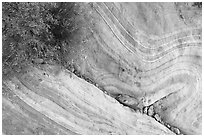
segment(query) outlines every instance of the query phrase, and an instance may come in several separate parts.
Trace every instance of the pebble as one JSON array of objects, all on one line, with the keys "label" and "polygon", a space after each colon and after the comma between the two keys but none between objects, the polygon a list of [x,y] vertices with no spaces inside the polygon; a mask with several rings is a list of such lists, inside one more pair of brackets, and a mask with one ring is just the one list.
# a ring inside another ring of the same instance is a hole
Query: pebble
[{"label": "pebble", "polygon": [[165,123],[165,126],[168,128],[170,128],[170,125]]},{"label": "pebble", "polygon": [[161,117],[157,114],[155,114],[154,117],[158,122],[161,122]]},{"label": "pebble", "polygon": [[148,107],[144,107],[143,109],[143,113],[146,114],[147,114]]},{"label": "pebble", "polygon": [[151,105],[148,110],[148,114],[149,116],[153,116],[154,112],[154,109],[152,105]]},{"label": "pebble", "polygon": [[180,130],[177,128],[173,127],[169,128],[175,133],[179,135],[180,134]]}]

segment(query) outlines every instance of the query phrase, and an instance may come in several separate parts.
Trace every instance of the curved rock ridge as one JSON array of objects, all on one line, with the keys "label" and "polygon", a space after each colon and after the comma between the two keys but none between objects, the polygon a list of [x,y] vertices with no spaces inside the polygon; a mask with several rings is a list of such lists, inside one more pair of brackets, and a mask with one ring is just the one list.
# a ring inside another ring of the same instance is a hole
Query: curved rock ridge
[{"label": "curved rock ridge", "polygon": [[[202,3],[174,3],[170,2],[166,3],[122,3],[118,2],[110,3],[95,2],[93,3],[79,3],[80,12],[69,19],[77,20],[74,27],[77,31],[73,33],[70,42],[63,42],[62,47],[70,46],[71,47],[63,51],[63,55],[67,55],[61,64],[57,66],[46,63],[40,63],[36,61],[34,66],[27,66],[23,72],[14,75],[8,79],[3,79],[3,126],[3,133],[6,134],[202,134],[202,27],[201,23],[202,19]],[[27,123],[35,123],[31,124],[27,127]],[[17,126],[19,123],[22,128]]]},{"label": "curved rock ridge", "polygon": [[[185,22],[179,15],[178,10],[184,10],[183,7],[179,7],[174,3],[92,3],[93,10],[91,15],[95,16],[94,26],[90,30],[94,38],[89,39],[90,46],[86,47],[87,54],[85,54],[83,73],[92,79],[100,86],[104,88],[111,96],[116,97],[119,93],[133,97],[136,102],[132,104],[138,104],[139,108],[153,104],[156,108],[157,113],[161,115],[162,119],[172,125],[179,128],[185,134],[201,134],[201,123],[202,107],[201,91],[202,47],[202,27],[198,24],[202,14],[200,12],[200,18],[185,18]],[[193,7],[191,11],[188,7],[189,12],[197,14],[201,11]],[[186,20],[193,20],[193,26],[191,21]],[[131,97],[129,102],[132,102]],[[196,21],[198,22],[195,26]]]},{"label": "curved rock ridge", "polygon": [[[36,68],[30,68],[27,73],[18,76],[3,82],[3,122],[9,122],[9,117],[24,119],[25,123],[20,123],[21,125],[18,130],[14,128],[17,120],[11,120],[10,123],[5,124],[14,130],[14,132],[8,129],[2,130],[6,134],[12,133],[19,134],[31,134],[35,132],[35,128],[27,126],[26,120],[28,123],[32,122],[36,123],[36,128],[42,128],[42,134],[48,130],[52,133],[67,134],[175,134],[164,126],[156,122],[154,119],[140,113],[133,113],[129,108],[125,108],[115,100],[96,87],[77,77],[73,74],[71,77],[71,72],[64,70],[59,70],[59,67],[44,66],[44,71]],[[4,113],[5,109],[9,109],[9,113]],[[16,101],[20,99],[20,102]]]}]

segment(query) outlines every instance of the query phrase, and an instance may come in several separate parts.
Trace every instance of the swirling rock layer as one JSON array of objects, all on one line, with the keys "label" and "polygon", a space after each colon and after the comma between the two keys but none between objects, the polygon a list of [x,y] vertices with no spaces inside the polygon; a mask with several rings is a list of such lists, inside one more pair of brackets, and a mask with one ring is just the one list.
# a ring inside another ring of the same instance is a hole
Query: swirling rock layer
[{"label": "swirling rock layer", "polygon": [[[82,3],[83,19],[84,27],[80,28],[83,33],[83,37],[81,43],[77,43],[80,50],[66,59],[73,63],[74,69],[72,72],[65,70],[66,66],[62,68],[42,64],[41,68],[32,67],[8,80],[3,80],[3,131],[6,135],[14,133],[19,134],[40,134],[35,132],[40,128],[40,132],[48,134],[175,134],[201,134],[202,130],[202,79],[201,75],[202,63],[202,34],[201,18],[202,7],[198,7],[193,3]],[[86,82],[76,76],[81,77],[91,82],[92,84]],[[21,124],[23,128],[18,129],[16,124]],[[28,122],[32,122],[29,127],[25,126]],[[14,128],[11,131],[8,127]],[[140,113],[145,111],[146,114]],[[71,73],[74,72],[77,76]]]},{"label": "swirling rock layer", "polygon": [[[114,99],[104,93],[99,89],[74,75],[71,76],[70,71],[61,70],[57,67],[44,66],[45,70],[40,70],[36,68],[30,68],[27,73],[13,78],[11,80],[3,82],[3,130],[5,134],[173,134],[170,130],[156,122],[154,119],[140,113],[132,113],[130,109],[124,107]],[[153,129],[155,130],[148,130]]]}]

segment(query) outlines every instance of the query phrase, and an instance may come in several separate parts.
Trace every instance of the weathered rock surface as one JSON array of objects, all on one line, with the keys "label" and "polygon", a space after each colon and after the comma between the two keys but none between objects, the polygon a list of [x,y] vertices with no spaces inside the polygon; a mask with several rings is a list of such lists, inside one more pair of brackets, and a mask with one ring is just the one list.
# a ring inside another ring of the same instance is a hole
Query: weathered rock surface
[{"label": "weathered rock surface", "polygon": [[3,82],[3,134],[175,134],[164,126],[158,123],[152,118],[140,113],[134,113],[128,108],[123,107],[121,104],[111,97],[107,95],[97,88],[84,80],[79,78],[74,75],[70,76],[71,72],[64,70],[56,70],[56,67],[45,66],[44,71],[36,68],[30,68],[27,73],[14,77],[11,79]]},{"label": "weathered rock surface", "polygon": [[[87,27],[81,29],[84,35],[82,42],[78,46],[80,50],[74,56],[74,54],[67,60],[72,60],[75,70],[71,70],[77,74],[76,76],[66,69],[49,65],[42,65],[40,69],[35,67],[28,67],[27,71],[19,74],[9,79],[3,80],[3,133],[6,134],[175,134],[202,134],[202,67],[202,28],[201,24],[202,16],[202,8],[193,3],[82,3],[84,19]],[[92,83],[88,83],[77,76],[79,76]]]}]

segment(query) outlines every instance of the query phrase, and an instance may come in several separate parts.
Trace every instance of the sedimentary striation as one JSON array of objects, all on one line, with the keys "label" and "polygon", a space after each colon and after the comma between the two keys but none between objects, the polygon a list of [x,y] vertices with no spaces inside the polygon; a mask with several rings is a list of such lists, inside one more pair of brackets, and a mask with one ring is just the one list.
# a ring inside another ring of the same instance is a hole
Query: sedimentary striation
[{"label": "sedimentary striation", "polygon": [[[54,26],[46,35],[53,36],[54,43],[51,47],[57,44],[59,49],[49,51],[53,53],[52,57],[47,51],[42,57],[37,55],[27,59],[28,64],[22,69],[12,69],[12,75],[5,74],[3,77],[2,88],[3,117],[3,133],[6,134],[201,134],[202,130],[202,63],[202,26],[201,22],[202,18],[202,8],[201,3],[78,3],[72,5],[74,14],[69,16],[65,14],[68,19],[65,18],[61,20],[60,16],[65,16],[61,9],[65,8],[69,5],[60,5],[52,21],[46,24]],[[66,27],[63,22],[72,24]],[[54,22],[61,21],[57,27]],[[50,39],[43,44],[52,43]],[[9,55],[3,54],[5,58]],[[12,64],[12,60],[8,63]]]}]

